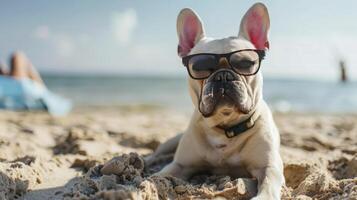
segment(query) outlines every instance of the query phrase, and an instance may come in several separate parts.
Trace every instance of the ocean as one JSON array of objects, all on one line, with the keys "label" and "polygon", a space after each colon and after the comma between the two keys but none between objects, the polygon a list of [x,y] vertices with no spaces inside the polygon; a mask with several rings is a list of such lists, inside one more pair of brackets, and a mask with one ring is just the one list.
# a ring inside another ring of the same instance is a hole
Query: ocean
[{"label": "ocean", "polygon": [[[165,107],[182,111],[188,111],[192,110],[192,103],[188,93],[188,86],[186,78],[174,77],[149,77],[121,76],[64,76],[44,75],[44,80],[49,89],[59,94],[72,100],[75,107],[92,106],[134,106],[139,105]],[[330,81],[296,80],[266,78],[264,81],[264,98],[272,109],[272,110],[282,112],[306,112],[329,113],[353,113],[357,112],[357,82],[352,82],[342,83]]]}]

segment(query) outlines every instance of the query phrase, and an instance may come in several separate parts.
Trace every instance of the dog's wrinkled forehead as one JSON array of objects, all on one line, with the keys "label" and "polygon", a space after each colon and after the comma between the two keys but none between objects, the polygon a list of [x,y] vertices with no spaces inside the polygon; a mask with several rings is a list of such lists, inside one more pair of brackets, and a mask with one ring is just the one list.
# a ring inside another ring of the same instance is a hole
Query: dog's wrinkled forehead
[{"label": "dog's wrinkled forehead", "polygon": [[202,53],[206,53],[223,54],[228,53],[239,50],[246,49],[255,49],[254,45],[250,42],[244,39],[243,39],[236,37],[229,37],[227,38],[220,39],[206,38],[202,38],[191,50],[189,54],[189,55]]}]

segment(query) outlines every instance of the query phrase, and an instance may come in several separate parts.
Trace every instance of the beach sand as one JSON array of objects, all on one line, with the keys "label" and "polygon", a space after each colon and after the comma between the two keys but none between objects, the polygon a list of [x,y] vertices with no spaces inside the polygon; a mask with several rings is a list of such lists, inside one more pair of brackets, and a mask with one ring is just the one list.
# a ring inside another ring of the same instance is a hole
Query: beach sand
[{"label": "beach sand", "polygon": [[[135,107],[109,108],[84,108],[76,110],[67,117],[57,118],[41,113],[8,112],[4,111],[0,112],[0,199],[97,199],[248,199],[256,194],[256,180],[243,178],[235,179],[229,177],[203,174],[192,177],[188,182],[172,177],[162,177],[150,176],[172,160],[172,155],[164,155],[150,166],[146,166],[142,157],[148,155],[162,142],[185,129],[190,119],[190,115],[165,109],[137,106]],[[284,163],[284,171],[286,185],[282,190],[282,199],[357,199],[357,115],[285,114],[274,113],[274,117],[281,133],[281,153]]]}]

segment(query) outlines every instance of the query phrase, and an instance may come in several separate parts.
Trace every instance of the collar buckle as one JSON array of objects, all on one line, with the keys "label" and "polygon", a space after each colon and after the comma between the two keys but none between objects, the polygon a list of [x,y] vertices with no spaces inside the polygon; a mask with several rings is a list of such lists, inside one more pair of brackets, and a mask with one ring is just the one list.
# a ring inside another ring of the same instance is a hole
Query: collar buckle
[{"label": "collar buckle", "polygon": [[234,138],[232,137],[236,136],[234,132],[232,131],[224,130],[225,132],[226,137],[229,138]]}]

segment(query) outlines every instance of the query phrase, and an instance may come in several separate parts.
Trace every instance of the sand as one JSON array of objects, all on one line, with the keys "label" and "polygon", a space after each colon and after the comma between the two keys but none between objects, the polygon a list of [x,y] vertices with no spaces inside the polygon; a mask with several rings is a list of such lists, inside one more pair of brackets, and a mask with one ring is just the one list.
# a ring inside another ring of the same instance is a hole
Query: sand
[{"label": "sand", "polygon": [[[146,164],[143,158],[151,153],[162,142],[185,129],[189,121],[189,114],[159,108],[139,107],[105,108],[83,108],[75,111],[67,117],[55,118],[44,113],[0,112],[0,199],[24,199],[28,200],[39,199],[248,199],[256,194],[256,180],[243,178],[236,179],[226,176],[219,176],[204,174],[193,176],[190,180],[185,181],[172,177],[151,176],[172,160],[172,155],[163,155],[150,165]],[[287,114],[275,113],[275,119],[281,133],[281,152],[283,159],[286,185],[282,190],[282,199],[357,199],[357,115]]]}]

